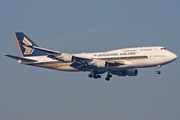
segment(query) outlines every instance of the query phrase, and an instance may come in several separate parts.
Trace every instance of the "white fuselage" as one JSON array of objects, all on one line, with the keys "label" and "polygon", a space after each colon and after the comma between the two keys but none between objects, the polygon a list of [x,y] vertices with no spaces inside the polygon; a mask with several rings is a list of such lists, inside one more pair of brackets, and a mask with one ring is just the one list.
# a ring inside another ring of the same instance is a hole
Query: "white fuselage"
[{"label": "white fuselage", "polygon": [[[158,46],[154,47],[145,47],[129,48],[114,50],[105,52],[85,53],[77,54],[73,54],[74,56],[79,57],[86,58],[94,60],[102,60],[116,62],[120,62],[125,64],[123,65],[114,66],[98,69],[99,70],[115,70],[133,68],[139,68],[152,67],[169,63],[175,60],[177,57],[175,54],[167,50],[164,47]],[[70,66],[70,64],[73,62],[63,62],[51,59],[46,56],[38,56],[34,57],[25,57],[35,60],[39,61],[37,62],[29,63],[23,63],[23,61],[19,61],[19,63],[24,64],[47,68],[52,69],[66,71],[79,71],[79,70]]]}]

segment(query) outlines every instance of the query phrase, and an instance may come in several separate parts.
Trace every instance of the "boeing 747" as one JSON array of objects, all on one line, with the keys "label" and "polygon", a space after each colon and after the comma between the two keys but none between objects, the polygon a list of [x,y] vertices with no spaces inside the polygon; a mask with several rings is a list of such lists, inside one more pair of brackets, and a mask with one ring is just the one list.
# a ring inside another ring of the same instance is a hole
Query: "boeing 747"
[{"label": "boeing 747", "polygon": [[164,65],[169,63],[177,59],[177,55],[172,52],[171,52],[164,47],[160,46],[142,47],[127,48],[114,50],[103,52],[88,53],[72,54],[62,52],[48,49],[40,47],[34,42],[26,35],[22,32],[15,32],[14,34],[22,57],[15,56],[13,55],[5,54],[5,56],[15,59],[21,64],[33,66],[46,68],[63,71],[80,71],[89,72],[89,77],[92,78],[96,79],[101,78],[101,74],[106,73],[107,73],[105,80],[109,81],[112,76],[112,75],[123,76],[137,76],[138,72],[137,68],[157,67],[157,69],[156,73],[159,74],[161,73],[160,68]]}]

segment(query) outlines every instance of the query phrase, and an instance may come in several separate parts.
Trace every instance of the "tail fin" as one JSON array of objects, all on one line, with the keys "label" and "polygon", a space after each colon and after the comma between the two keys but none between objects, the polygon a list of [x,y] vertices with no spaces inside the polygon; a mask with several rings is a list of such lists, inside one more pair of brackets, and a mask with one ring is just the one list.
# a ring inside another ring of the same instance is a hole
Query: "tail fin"
[{"label": "tail fin", "polygon": [[20,54],[21,52],[22,57],[32,56],[36,56],[47,55],[47,53],[42,51],[37,50],[29,47],[23,46],[19,43],[23,43],[27,45],[34,46],[39,46],[35,43],[27,36],[22,32],[15,32],[14,34],[19,48],[20,50]]}]

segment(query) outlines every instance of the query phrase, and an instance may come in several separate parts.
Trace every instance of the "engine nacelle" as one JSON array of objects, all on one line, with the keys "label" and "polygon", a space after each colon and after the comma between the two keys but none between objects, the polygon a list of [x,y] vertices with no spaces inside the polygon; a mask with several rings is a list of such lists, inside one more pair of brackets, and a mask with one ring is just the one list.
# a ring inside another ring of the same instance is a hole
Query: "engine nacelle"
[{"label": "engine nacelle", "polygon": [[136,69],[128,69],[127,71],[127,75],[130,76],[137,76],[138,74],[138,70]]},{"label": "engine nacelle", "polygon": [[73,62],[74,60],[74,56],[72,55],[62,55],[64,56],[60,55],[62,56],[58,57],[57,56],[58,60],[65,62]]},{"label": "engine nacelle", "polygon": [[136,69],[127,69],[129,70],[125,70],[115,71],[111,72],[112,74],[120,76],[137,76],[138,74],[138,70]]},{"label": "engine nacelle", "polygon": [[99,61],[95,62],[89,64],[92,65],[98,68],[106,68],[108,65],[107,61]]},{"label": "engine nacelle", "polygon": [[120,76],[127,76],[127,71],[126,70],[122,71],[123,70],[119,71],[115,71],[111,72],[112,74]]}]

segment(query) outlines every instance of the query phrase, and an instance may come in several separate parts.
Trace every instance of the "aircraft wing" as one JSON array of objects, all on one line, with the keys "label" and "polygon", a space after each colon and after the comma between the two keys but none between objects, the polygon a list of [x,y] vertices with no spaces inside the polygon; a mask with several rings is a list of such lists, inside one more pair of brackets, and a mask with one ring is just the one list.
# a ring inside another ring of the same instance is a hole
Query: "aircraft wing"
[{"label": "aircraft wing", "polygon": [[[58,60],[57,56],[60,56],[62,54],[67,54],[65,53],[64,53],[57,51],[44,48],[37,46],[35,46],[27,45],[22,42],[19,43],[23,46],[29,47],[40,51],[41,51],[45,52],[49,54],[47,57]],[[80,61],[78,62],[83,61],[91,61],[92,59],[87,58],[83,58],[74,56],[76,61]]]},{"label": "aircraft wing", "polygon": [[91,65],[88,65],[87,63],[73,62],[70,66],[79,70],[84,71],[89,71],[93,69],[95,67]]},{"label": "aircraft wing", "polygon": [[88,58],[73,56],[75,57],[75,61],[80,62],[84,62],[82,63],[86,62],[89,62],[93,60],[92,58]]},{"label": "aircraft wing", "polygon": [[[81,58],[76,59],[79,60],[74,62],[70,65],[70,66],[82,71],[90,71],[94,69],[97,69],[97,66],[94,66],[93,63],[95,63],[99,61],[104,61],[106,60],[93,59]],[[125,65],[125,63],[123,62],[107,61],[106,61],[108,65],[108,67],[118,66],[121,65]]]},{"label": "aircraft wing", "polygon": [[6,56],[17,60],[21,60],[27,62],[38,62],[35,60],[29,59],[16,56],[6,54],[3,56]]},{"label": "aircraft wing", "polygon": [[27,45],[22,42],[20,42],[21,45],[35,49],[41,51],[45,52],[49,54],[47,57],[57,60],[61,61],[61,57],[63,57],[63,55],[67,55],[72,57],[73,56],[74,58],[74,60],[72,64],[71,63],[71,67],[73,67],[80,70],[85,71],[90,70],[94,68],[96,67],[91,64],[90,63],[101,61],[105,61],[107,62],[109,67],[112,66],[125,65],[125,63],[124,62],[108,61],[110,60],[99,59],[87,58],[75,56],[71,55],[72,54],[63,53],[61,52],[48,49],[37,46],[35,46]]},{"label": "aircraft wing", "polygon": [[109,66],[114,66],[125,65],[125,63],[123,62],[109,61],[107,61]]}]

